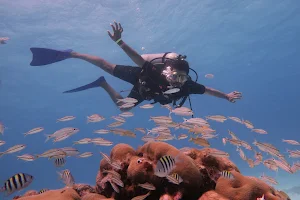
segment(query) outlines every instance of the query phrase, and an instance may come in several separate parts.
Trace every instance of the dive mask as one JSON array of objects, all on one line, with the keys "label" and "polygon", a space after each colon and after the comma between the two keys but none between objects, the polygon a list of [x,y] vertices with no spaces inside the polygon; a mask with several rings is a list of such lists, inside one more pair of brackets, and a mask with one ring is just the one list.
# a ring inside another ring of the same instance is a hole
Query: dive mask
[{"label": "dive mask", "polygon": [[173,69],[169,66],[168,65],[165,69],[165,70],[162,71],[162,75],[164,75],[165,76],[167,81],[172,85],[183,85],[188,79],[188,75],[185,73],[180,73],[175,70],[171,70]]}]

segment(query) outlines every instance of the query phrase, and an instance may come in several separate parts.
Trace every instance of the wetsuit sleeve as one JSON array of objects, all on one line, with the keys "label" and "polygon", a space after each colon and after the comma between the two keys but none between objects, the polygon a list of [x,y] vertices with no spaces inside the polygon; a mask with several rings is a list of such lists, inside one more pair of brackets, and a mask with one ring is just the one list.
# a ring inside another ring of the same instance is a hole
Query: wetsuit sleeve
[{"label": "wetsuit sleeve", "polygon": [[204,94],[205,92],[205,86],[201,84],[194,82],[190,82],[189,85],[189,94]]}]

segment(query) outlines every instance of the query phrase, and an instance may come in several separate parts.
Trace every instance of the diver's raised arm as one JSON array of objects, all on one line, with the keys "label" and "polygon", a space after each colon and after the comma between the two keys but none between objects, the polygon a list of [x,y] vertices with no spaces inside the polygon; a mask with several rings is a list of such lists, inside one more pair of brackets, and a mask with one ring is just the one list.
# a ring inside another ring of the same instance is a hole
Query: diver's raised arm
[{"label": "diver's raised arm", "polygon": [[228,94],[226,94],[222,92],[212,88],[206,87],[205,88],[205,94],[207,94],[217,97],[225,99],[233,103],[238,99],[241,99],[242,98],[242,94],[239,92],[235,91]]},{"label": "diver's raised arm", "polygon": [[109,30],[108,33],[108,34],[112,40],[116,42],[124,51],[132,60],[134,62],[140,67],[141,67],[144,65],[145,61],[140,54],[139,54],[125,43],[121,38],[121,34],[123,31],[123,29],[120,23],[118,23],[114,22],[115,26],[112,23],[111,26],[112,27],[114,34],[112,35]]}]

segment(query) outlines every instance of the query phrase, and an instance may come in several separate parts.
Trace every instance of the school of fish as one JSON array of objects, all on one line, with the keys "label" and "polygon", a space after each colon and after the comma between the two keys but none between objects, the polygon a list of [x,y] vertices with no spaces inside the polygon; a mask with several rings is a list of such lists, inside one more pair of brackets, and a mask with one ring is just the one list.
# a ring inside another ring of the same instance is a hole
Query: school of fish
[{"label": "school of fish", "polygon": [[[136,127],[132,130],[128,130],[120,128],[126,122],[128,118],[136,116],[133,112],[123,112],[116,116],[109,117],[115,121],[105,127],[93,131],[95,137],[91,138],[85,137],[76,141],[72,141],[72,147],[57,148],[49,149],[44,152],[27,153],[20,155],[16,155],[16,159],[31,162],[43,158],[47,158],[58,168],[63,168],[69,157],[86,158],[93,156],[93,152],[81,152],[75,147],[78,145],[86,145],[90,144],[102,146],[111,146],[115,143],[102,137],[108,134],[113,134],[132,138],[136,138],[138,134],[142,134],[142,142],[155,141],[187,140],[201,147],[211,147],[209,140],[221,139],[224,145],[230,144],[235,146],[237,153],[243,161],[247,162],[250,168],[263,164],[268,170],[278,171],[279,168],[291,174],[295,174],[300,168],[300,161],[296,161],[291,164],[287,162],[284,154],[288,154],[288,157],[294,159],[300,158],[300,150],[293,150],[287,149],[287,152],[281,152],[273,145],[269,143],[265,143],[255,139],[251,143],[241,140],[232,130],[227,130],[228,134],[222,133],[217,134],[209,122],[212,121],[221,123],[230,120],[244,126],[252,132],[264,135],[269,134],[266,130],[256,127],[248,120],[241,119],[233,116],[211,115],[203,118],[193,117],[194,112],[187,107],[173,108],[169,105],[163,105],[162,108],[166,108],[170,114],[163,116],[150,116],[149,123],[153,123],[156,125],[150,129],[143,127]],[[154,173],[156,176],[165,178],[170,182],[177,185],[185,181],[176,173],[172,173],[172,171],[180,160],[179,155],[175,157],[168,155],[164,155],[157,161]],[[0,190],[8,195],[25,188],[33,182],[35,176],[20,172],[11,176],[3,183],[3,187]],[[55,143],[72,138],[72,135],[76,134],[82,130],[75,127],[68,126],[55,131],[51,134],[45,134],[45,142],[51,141]],[[119,174],[113,170],[104,172],[108,175],[101,181],[104,183],[109,182],[115,192],[119,193],[119,187],[124,187]],[[18,144],[5,148],[6,140],[0,140],[0,157],[25,151],[27,145],[23,144]],[[59,178],[66,186],[71,187],[75,184],[75,180],[70,170],[65,169],[57,172]],[[141,200],[147,198],[155,188],[152,184],[147,183],[137,185],[150,191],[146,194],[132,198],[135,200]],[[107,118],[96,113],[86,117],[86,123],[99,123],[109,118]],[[23,133],[24,137],[34,137],[33,135],[45,132],[46,128],[37,126]],[[122,102],[121,108],[133,107],[138,100],[131,98],[118,99],[118,102]],[[121,163],[111,160],[109,156],[102,152],[98,153],[115,169],[121,169]],[[263,173],[259,178],[264,181],[273,185],[279,184],[274,178],[267,176]],[[229,153],[218,150],[210,151],[210,155],[218,157],[230,157]],[[77,118],[74,116],[65,116],[55,120],[62,124]],[[281,141],[289,145],[294,146],[300,145],[300,142],[286,138]],[[0,133],[4,139],[8,128],[0,121]],[[229,171],[220,172],[220,176],[227,178],[234,178]],[[136,109],[150,109],[155,106],[152,104],[145,104]],[[182,121],[178,122],[173,121],[172,114],[177,116],[182,117]],[[186,132],[177,135],[172,133],[172,129],[176,130],[180,129]],[[253,157],[246,156],[244,150],[252,151]],[[42,188],[39,193],[47,192],[48,188]],[[168,92],[178,92],[172,89]],[[262,197],[258,199],[264,199],[263,195]],[[139,162],[143,162],[142,158]]]}]

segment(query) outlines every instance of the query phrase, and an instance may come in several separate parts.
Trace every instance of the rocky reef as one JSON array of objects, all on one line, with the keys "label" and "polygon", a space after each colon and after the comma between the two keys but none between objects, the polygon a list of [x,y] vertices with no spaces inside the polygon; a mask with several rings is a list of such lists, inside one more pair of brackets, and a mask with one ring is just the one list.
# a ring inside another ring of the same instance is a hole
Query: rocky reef
[{"label": "rocky reef", "polygon": [[[128,200],[138,196],[148,194],[148,190],[137,185],[148,182],[155,186],[156,190],[150,191],[149,195],[144,199],[151,200],[180,200],[256,200],[264,195],[266,200],[286,200],[290,199],[284,192],[278,191],[258,178],[245,176],[241,174],[237,166],[226,157],[215,157],[209,154],[209,152],[215,150],[211,148],[179,150],[173,146],[163,142],[148,142],[136,150],[126,144],[118,144],[114,146],[110,154],[110,160],[121,163],[121,169],[113,169],[111,164],[105,159],[101,159],[99,170],[96,176],[96,181],[95,186],[83,184],[75,184],[73,188],[69,187],[56,190],[50,190],[40,194],[35,191],[29,191],[21,197],[16,197],[13,199],[26,200],[96,200],[105,199]],[[176,173],[184,180],[179,185],[169,182],[166,178],[162,178],[154,175],[154,170],[157,162],[163,155],[178,156],[179,160],[175,168],[172,172]],[[107,170],[114,170],[120,174],[120,178],[125,185],[122,187],[118,186],[119,191],[116,193],[112,186],[106,179],[108,175]],[[234,178],[228,178],[218,175],[223,171],[230,171]]]}]

